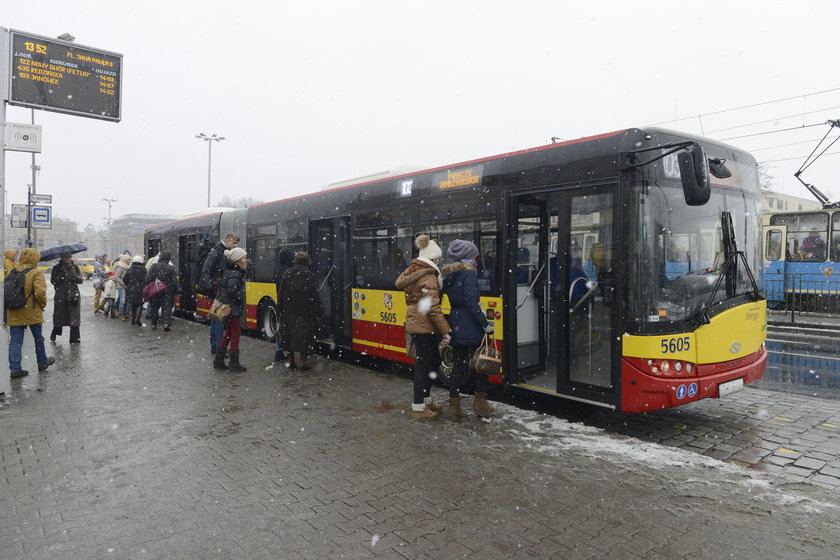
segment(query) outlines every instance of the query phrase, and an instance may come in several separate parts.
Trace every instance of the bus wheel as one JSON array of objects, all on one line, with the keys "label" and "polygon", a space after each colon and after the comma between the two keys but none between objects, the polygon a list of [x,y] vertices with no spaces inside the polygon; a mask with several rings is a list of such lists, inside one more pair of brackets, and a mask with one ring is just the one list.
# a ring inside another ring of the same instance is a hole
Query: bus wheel
[{"label": "bus wheel", "polygon": [[453,351],[451,346],[441,342],[438,348],[441,360],[439,370],[439,379],[442,385],[447,387],[449,386],[453,362]]},{"label": "bus wheel", "polygon": [[262,337],[267,340],[274,340],[278,326],[278,319],[276,309],[274,303],[269,299],[267,298],[260,302],[258,314],[259,325],[259,329]]}]

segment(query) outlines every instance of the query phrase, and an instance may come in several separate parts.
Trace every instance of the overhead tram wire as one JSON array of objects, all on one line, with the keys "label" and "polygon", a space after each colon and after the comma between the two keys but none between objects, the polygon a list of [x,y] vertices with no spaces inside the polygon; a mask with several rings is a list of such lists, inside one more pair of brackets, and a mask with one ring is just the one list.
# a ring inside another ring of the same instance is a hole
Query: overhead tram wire
[{"label": "overhead tram wire", "polygon": [[[765,160],[758,162],[761,164],[774,163],[788,161],[793,161],[797,160],[800,161],[804,159],[801,155],[798,157],[784,158]],[[840,152],[829,152],[821,155],[827,156],[834,155],[840,155]]]},{"label": "overhead tram wire", "polygon": [[833,106],[806,112],[763,120],[745,124],[733,126],[716,130],[708,131],[707,134],[712,134],[756,125],[770,123],[777,121],[794,118],[807,115],[840,109],[840,106]]},{"label": "overhead tram wire", "polygon": [[660,122],[651,124],[650,126],[660,126],[679,121],[691,120],[696,118],[701,119],[704,117],[715,115],[772,104],[805,98],[818,95],[840,91],[840,87],[821,91],[813,92],[795,96],[769,101],[761,102],[753,104],[701,114],[678,118],[673,118]]}]

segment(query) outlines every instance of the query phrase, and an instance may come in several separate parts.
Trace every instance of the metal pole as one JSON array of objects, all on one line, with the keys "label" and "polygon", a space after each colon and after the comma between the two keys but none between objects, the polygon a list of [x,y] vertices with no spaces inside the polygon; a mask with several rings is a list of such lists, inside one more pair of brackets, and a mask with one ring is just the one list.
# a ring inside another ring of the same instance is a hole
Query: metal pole
[{"label": "metal pole", "polygon": [[32,185],[28,185],[27,204],[27,247],[33,247],[32,240],[31,216],[32,212],[31,202],[32,190]]},{"label": "metal pole", "polygon": [[[9,86],[8,79],[10,75],[9,62],[9,36],[6,28],[0,26],[0,125],[6,125],[6,104]],[[10,390],[9,376],[4,373],[8,370],[8,353],[9,343],[8,330],[5,321],[0,328],[0,372],[4,372],[0,379],[0,396]],[[5,193],[6,189],[5,178],[5,149],[0,144],[0,209],[2,207],[3,225],[0,229],[0,244],[5,250]],[[4,282],[0,282],[0,300],[4,295]]]},{"label": "metal pole", "polygon": [[212,143],[213,145],[212,139],[208,139],[208,190],[207,207],[209,208],[211,205],[211,169],[212,147]]},{"label": "metal pole", "polygon": [[[36,155],[34,151],[31,155],[32,163],[32,187],[31,194],[37,194],[36,183],[36,173],[38,169],[36,162]],[[29,231],[31,231],[31,240],[29,246],[32,247],[37,247],[37,231],[32,231],[30,227]],[[35,110],[34,107],[31,111],[31,124],[35,126]],[[28,223],[30,221],[28,218]]]}]

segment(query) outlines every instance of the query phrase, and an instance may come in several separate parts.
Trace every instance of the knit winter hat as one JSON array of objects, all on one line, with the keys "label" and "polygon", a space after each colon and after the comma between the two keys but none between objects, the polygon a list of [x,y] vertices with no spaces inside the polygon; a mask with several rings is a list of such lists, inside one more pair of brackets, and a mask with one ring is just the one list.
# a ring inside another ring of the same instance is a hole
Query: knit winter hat
[{"label": "knit winter hat", "polygon": [[132,262],[134,263],[138,263],[142,264],[143,263],[143,259],[141,255],[134,255],[136,256],[132,257]]},{"label": "knit winter hat", "polygon": [[475,244],[466,240],[455,239],[449,244],[447,253],[449,257],[455,260],[462,260],[473,259],[479,255],[479,251]]},{"label": "knit winter hat", "polygon": [[237,247],[225,251],[224,254],[231,262],[236,262],[245,257],[247,253],[244,249]]},{"label": "knit winter hat", "polygon": [[430,239],[428,235],[422,234],[416,238],[415,245],[419,250],[419,257],[432,260],[442,257],[442,251],[438,245],[434,241]]}]

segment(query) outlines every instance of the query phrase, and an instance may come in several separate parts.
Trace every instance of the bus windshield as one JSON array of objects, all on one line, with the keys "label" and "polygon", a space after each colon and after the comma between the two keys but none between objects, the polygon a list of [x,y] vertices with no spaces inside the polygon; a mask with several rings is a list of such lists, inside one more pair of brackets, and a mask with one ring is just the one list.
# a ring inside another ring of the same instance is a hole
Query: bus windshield
[{"label": "bus windshield", "polygon": [[[736,243],[739,250],[758,245],[760,205],[756,180],[755,188],[724,189],[714,186],[709,202],[701,206],[686,206],[680,183],[662,180],[634,188],[631,205],[636,205],[635,211],[631,210],[628,270],[629,285],[634,287],[628,297],[630,319],[642,330],[679,330],[681,323],[697,319],[704,311],[714,315],[715,306],[737,297],[755,295],[753,284],[740,259],[729,282],[717,282],[725,267],[721,214],[726,211],[732,214]],[[755,250],[745,255],[753,274],[758,272]]]}]

